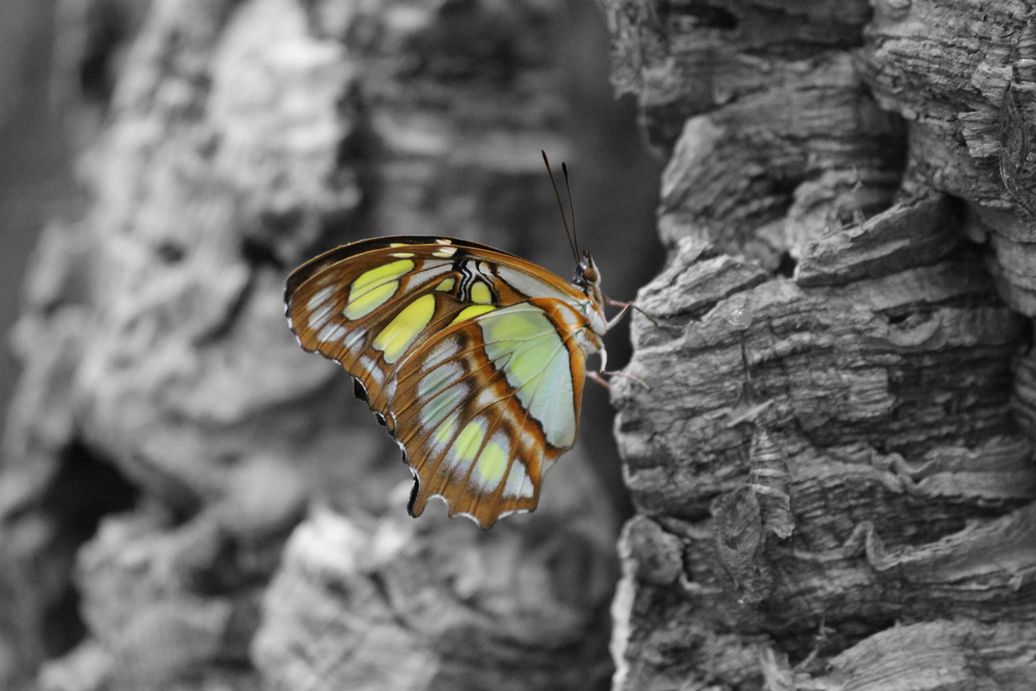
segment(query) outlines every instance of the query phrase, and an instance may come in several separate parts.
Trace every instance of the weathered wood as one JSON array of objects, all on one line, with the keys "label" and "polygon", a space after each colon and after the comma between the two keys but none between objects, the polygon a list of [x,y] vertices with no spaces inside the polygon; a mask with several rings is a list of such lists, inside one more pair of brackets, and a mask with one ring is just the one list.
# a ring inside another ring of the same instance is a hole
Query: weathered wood
[{"label": "weathered wood", "polygon": [[988,240],[996,260],[989,267],[1001,284],[1003,297],[1017,310],[1031,317],[1036,313],[1036,261],[1031,248],[1036,239],[1036,153],[1032,145],[1036,128],[1036,20],[1031,3],[1017,0],[992,4],[978,2],[929,3],[923,2],[877,3],[875,15],[866,32],[867,41],[858,54],[861,74],[882,106],[902,116],[910,128],[910,159],[912,178],[963,199],[975,219],[975,239]]},{"label": "weathered wood", "polygon": [[[621,616],[631,617],[622,670],[627,688],[663,687],[695,669],[711,669],[732,653],[704,642],[723,631],[740,631],[737,647],[773,644],[800,662],[811,653],[813,633],[825,627],[824,652],[829,655],[894,621],[954,617],[1031,626],[1032,577],[1036,561],[1027,514],[1009,513],[1036,497],[1031,440],[1016,433],[1010,419],[1011,358],[1026,335],[1021,318],[1002,306],[972,250],[934,264],[811,289],[781,278],[761,281],[759,269],[742,268],[740,285],[729,281],[739,262],[707,255],[686,240],[670,269],[680,272],[702,303],[665,317],[685,326],[678,340],[657,333],[642,340],[629,371],[649,385],[617,384],[618,432],[635,501],[644,517],[671,538],[640,540],[645,528],[624,534],[631,561],[681,565],[645,580],[634,579],[635,597]],[[766,534],[750,481],[753,445],[764,430],[786,455],[794,532],[786,541]],[[741,375],[739,340],[727,317],[731,295],[746,295],[753,322],[745,332],[754,386],[770,403],[755,425],[735,425]],[[680,304],[681,291],[663,278],[643,292],[644,304]],[[865,253],[845,274],[861,270],[868,258]]]},{"label": "weathered wood", "polygon": [[1032,172],[1024,142],[1032,130],[1031,7],[1015,4],[897,2],[859,3],[713,2],[645,3],[605,2],[613,34],[613,70],[618,87],[636,92],[649,137],[668,154],[658,232],[672,250],[668,266],[637,298],[663,325],[635,317],[632,375],[613,386],[617,434],[637,512],[619,540],[624,573],[613,606],[616,689],[1032,688],[1036,667],[1022,651],[1036,644],[1036,556],[1032,517],[1035,492],[1031,333],[1031,223],[1023,180]]}]

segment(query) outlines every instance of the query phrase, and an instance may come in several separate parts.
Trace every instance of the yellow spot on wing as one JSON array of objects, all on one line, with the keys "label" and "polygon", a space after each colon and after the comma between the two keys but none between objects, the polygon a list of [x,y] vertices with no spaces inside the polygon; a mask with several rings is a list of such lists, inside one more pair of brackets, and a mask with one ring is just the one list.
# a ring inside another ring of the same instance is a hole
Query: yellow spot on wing
[{"label": "yellow spot on wing", "polygon": [[459,415],[455,413],[442,422],[433,433],[433,440],[439,446],[443,445],[449,442],[452,438],[456,430],[457,422]]},{"label": "yellow spot on wing", "polygon": [[471,296],[472,302],[479,304],[488,304],[492,302],[492,294],[489,288],[485,283],[478,281],[473,286],[471,290]]},{"label": "yellow spot on wing", "polygon": [[456,462],[460,462],[474,460],[479,451],[485,432],[484,426],[478,421],[472,421],[465,426],[458,435],[453,446],[453,455]]},{"label": "yellow spot on wing", "polygon": [[352,320],[368,314],[388,300],[398,289],[398,279],[415,267],[414,261],[407,259],[401,259],[369,270],[360,275],[351,285],[348,302],[345,311],[345,316]]},{"label": "yellow spot on wing", "polygon": [[496,307],[489,305],[472,305],[460,311],[450,324],[455,324],[492,311],[496,309]]},{"label": "yellow spot on wing", "polygon": [[496,440],[494,435],[494,440],[489,442],[484,448],[475,467],[476,479],[482,488],[495,487],[502,479],[507,468],[507,456],[506,449]]},{"label": "yellow spot on wing", "polygon": [[356,319],[365,316],[384,303],[395,293],[399,286],[398,280],[393,280],[381,284],[360,294],[354,299],[350,300],[344,312],[346,317],[350,319]]},{"label": "yellow spot on wing", "polygon": [[435,297],[429,293],[415,300],[397,314],[377,335],[372,344],[375,349],[382,351],[385,362],[393,364],[425,328],[431,320],[435,309]]},{"label": "yellow spot on wing", "polygon": [[436,286],[435,291],[448,292],[453,290],[455,283],[455,279],[451,277],[443,280]]},{"label": "yellow spot on wing", "polygon": [[351,289],[350,298],[354,293],[362,293],[368,288],[384,280],[394,280],[413,269],[415,265],[413,261],[407,260],[400,260],[387,263],[369,270],[360,275],[352,284]]}]

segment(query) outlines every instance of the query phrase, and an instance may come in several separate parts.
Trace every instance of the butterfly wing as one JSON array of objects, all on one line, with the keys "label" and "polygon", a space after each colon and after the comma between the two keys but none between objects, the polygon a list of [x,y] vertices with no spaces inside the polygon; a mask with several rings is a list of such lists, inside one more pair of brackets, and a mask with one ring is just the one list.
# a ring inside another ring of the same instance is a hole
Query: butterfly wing
[{"label": "butterfly wing", "polygon": [[309,261],[290,275],[286,290],[286,314],[302,347],[339,362],[356,379],[357,390],[400,443],[417,479],[410,512],[420,514],[429,496],[442,496],[452,513],[465,513],[487,528],[502,514],[535,508],[541,479],[548,464],[574,443],[584,375],[584,354],[574,338],[586,324],[574,305],[581,295],[558,277],[523,259],[474,243],[436,238],[403,237],[369,240],[344,246]]},{"label": "butterfly wing", "polygon": [[429,497],[438,496],[446,502],[451,515],[466,514],[488,529],[501,515],[534,509],[538,502],[542,476],[552,462],[575,443],[585,370],[585,354],[566,325],[571,307],[554,298],[540,298],[494,310],[461,322],[435,334],[399,368],[393,412],[395,437],[403,447],[417,479],[409,508],[414,516],[421,514]]},{"label": "butterfly wing", "polygon": [[[319,353],[337,362],[354,377],[358,396],[368,400],[380,397],[395,363],[429,326],[440,323],[463,307],[458,301],[449,299],[456,287],[452,259],[442,245],[410,245],[400,242],[365,241],[341,247],[319,256],[295,270],[287,281],[285,301],[289,326],[305,350]],[[384,416],[384,409],[372,406],[376,411]]]}]

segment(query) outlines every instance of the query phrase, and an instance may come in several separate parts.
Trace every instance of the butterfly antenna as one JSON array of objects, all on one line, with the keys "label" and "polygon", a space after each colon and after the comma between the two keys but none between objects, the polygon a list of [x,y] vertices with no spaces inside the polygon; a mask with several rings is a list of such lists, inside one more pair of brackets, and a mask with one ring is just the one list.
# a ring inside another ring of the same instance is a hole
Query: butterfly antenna
[{"label": "butterfly antenna", "polygon": [[[572,251],[577,264],[579,261],[579,256],[572,232],[569,227],[567,219],[557,183],[552,171],[548,158],[544,150],[540,150],[555,193],[556,198],[562,218],[562,222]],[[566,169],[563,162],[563,170]],[[567,172],[566,174],[566,183],[567,181]]]},{"label": "butterfly antenna", "polygon": [[568,171],[566,163],[563,160],[562,165],[563,175],[569,204],[571,227],[572,238],[578,261],[580,256],[578,250],[578,240],[575,217],[574,210],[574,205],[571,190]]}]

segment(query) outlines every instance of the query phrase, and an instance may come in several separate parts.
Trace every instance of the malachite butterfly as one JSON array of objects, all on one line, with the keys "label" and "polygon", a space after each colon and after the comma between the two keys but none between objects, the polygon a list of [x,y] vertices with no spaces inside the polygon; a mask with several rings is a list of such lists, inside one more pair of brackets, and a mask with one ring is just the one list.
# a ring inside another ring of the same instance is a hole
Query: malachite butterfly
[{"label": "malachite butterfly", "polygon": [[334,360],[353,376],[356,394],[366,402],[400,447],[415,479],[408,509],[413,516],[421,515],[430,496],[444,499],[450,515],[465,515],[487,529],[504,515],[536,509],[545,470],[576,441],[587,355],[604,351],[602,339],[610,325],[604,313],[599,274],[588,251],[580,255],[570,234],[578,262],[573,283],[523,258],[480,244],[451,238],[412,236],[374,238],[340,246],[302,264],[287,279],[285,298],[289,326],[304,349]]}]

